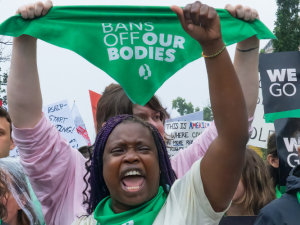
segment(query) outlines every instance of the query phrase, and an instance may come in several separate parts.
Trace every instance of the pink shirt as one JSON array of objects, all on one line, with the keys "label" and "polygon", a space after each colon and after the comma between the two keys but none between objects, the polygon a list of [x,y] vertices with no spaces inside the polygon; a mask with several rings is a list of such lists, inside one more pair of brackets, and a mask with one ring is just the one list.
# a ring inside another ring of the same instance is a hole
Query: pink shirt
[{"label": "pink shirt", "polygon": [[[39,123],[32,129],[19,129],[13,126],[13,138],[19,149],[21,161],[25,172],[28,176],[33,189],[42,206],[42,211],[47,225],[70,225],[75,219],[77,215],[85,213],[85,209],[82,204],[83,200],[83,195],[82,193],[86,186],[83,178],[86,172],[85,165],[86,160],[78,150],[71,148],[68,142],[64,139],[53,125],[43,116]],[[179,179],[188,171],[189,171],[194,162],[203,157],[210,144],[218,136],[214,122],[193,142],[193,144],[186,149],[182,150],[175,156],[171,160],[172,166]],[[253,118],[249,119],[249,132],[251,133],[251,126]]]}]

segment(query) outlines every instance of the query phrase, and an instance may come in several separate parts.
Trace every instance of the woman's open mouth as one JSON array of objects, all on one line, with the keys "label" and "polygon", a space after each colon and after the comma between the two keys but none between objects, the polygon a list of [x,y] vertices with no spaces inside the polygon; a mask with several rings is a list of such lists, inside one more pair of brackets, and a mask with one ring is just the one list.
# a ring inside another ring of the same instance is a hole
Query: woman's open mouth
[{"label": "woman's open mouth", "polygon": [[132,171],[128,171],[125,175],[121,182],[124,189],[129,192],[136,192],[142,189],[143,185],[144,185],[145,179],[138,171],[134,170]]}]

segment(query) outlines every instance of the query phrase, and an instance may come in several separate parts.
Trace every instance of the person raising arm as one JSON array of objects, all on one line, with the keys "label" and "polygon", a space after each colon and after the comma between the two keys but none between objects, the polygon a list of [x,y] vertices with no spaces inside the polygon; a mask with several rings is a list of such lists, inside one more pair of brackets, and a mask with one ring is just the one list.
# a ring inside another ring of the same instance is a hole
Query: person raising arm
[{"label": "person raising arm", "polygon": [[[14,44],[12,64],[12,68],[9,80],[8,91],[11,101],[9,104],[10,109],[14,111],[14,128],[15,138],[19,145],[21,153],[22,163],[32,182],[35,190],[43,206],[43,210],[47,224],[67,224],[74,219],[75,215],[85,211],[79,202],[82,203],[82,191],[85,185],[82,181],[85,171],[84,165],[85,161],[81,155],[75,150],[70,147],[60,136],[53,126],[49,125],[49,121],[44,118],[41,111],[42,101],[36,63],[36,39],[28,36],[22,36],[14,39]],[[24,18],[33,18],[36,16],[44,15],[52,6],[51,1],[47,1],[44,6],[41,2],[20,8],[18,12],[20,12]],[[29,110],[25,115],[22,114],[24,108]],[[57,212],[68,212],[63,214]],[[13,93],[17,90],[18,93]]]},{"label": "person raising arm", "polygon": [[203,158],[197,161],[182,179],[176,180],[172,170],[164,141],[158,129],[133,115],[118,115],[108,120],[97,136],[92,162],[89,166],[90,176],[89,183],[91,188],[88,200],[88,215],[82,216],[74,221],[73,225],[140,224],[146,225],[151,224],[155,225],[206,224],[217,225],[230,203],[238,184],[244,164],[246,144],[248,139],[247,124],[247,110],[239,81],[222,39],[219,17],[214,9],[197,1],[182,9],[176,6],[170,7],[178,16],[184,30],[202,46],[205,57],[208,74],[210,95],[212,99],[212,108],[215,114],[215,120],[219,135],[210,146]]},{"label": "person raising arm", "polygon": [[[259,84],[258,73],[259,45],[260,41],[255,35],[243,41],[237,43],[234,60],[234,66],[242,88],[247,108],[249,128],[249,137],[251,136],[253,128],[252,127],[253,118],[257,103]],[[203,157],[211,143],[218,135],[217,129],[214,121],[202,134],[195,139],[191,145],[186,148],[179,151],[176,155],[171,158],[172,167],[176,173],[178,178],[183,177],[190,169],[194,162]],[[259,17],[257,10],[239,5],[234,6],[227,4],[224,8],[234,17],[245,21],[252,22]]]},{"label": "person raising arm", "polygon": [[197,1],[193,4],[189,4],[183,9],[177,6],[170,7],[177,15],[184,30],[193,38],[199,42],[203,50],[207,69],[212,109],[218,133],[218,137],[212,142],[202,160],[201,165],[201,176],[203,183],[205,193],[212,207],[216,212],[220,212],[226,209],[230,203],[234,194],[240,178],[244,164],[246,145],[248,140],[247,121],[248,117],[244,98],[240,83],[227,51],[224,44],[221,33],[220,18],[214,9]]},{"label": "person raising arm", "polygon": [[[72,149],[68,142],[63,138],[57,130],[45,117],[42,112],[42,97],[37,66],[36,51],[37,43],[37,39],[23,34],[22,36],[14,38],[10,73],[8,79],[7,91],[8,99],[8,105],[13,123],[13,137],[15,142],[19,148],[20,152],[21,163],[29,179],[33,189],[41,204],[44,217],[47,225],[58,224],[70,225],[75,218],[75,215],[86,211],[82,205],[83,199],[82,191],[84,190],[85,185],[82,179],[85,173],[85,159],[76,149]],[[46,15],[52,7],[52,1],[47,0],[44,4],[40,2],[23,6],[18,9],[17,14],[21,14],[24,19],[31,19],[41,16]]]}]

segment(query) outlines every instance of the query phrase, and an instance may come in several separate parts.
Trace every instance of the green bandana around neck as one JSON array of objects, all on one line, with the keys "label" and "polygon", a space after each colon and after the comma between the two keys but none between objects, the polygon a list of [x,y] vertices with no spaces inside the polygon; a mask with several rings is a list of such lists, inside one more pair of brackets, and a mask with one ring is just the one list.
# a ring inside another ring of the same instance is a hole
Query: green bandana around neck
[{"label": "green bandana around neck", "polygon": [[167,196],[162,187],[159,187],[158,194],[153,199],[137,208],[122,213],[116,214],[112,211],[111,206],[111,200],[110,196],[107,197],[100,202],[96,208],[94,212],[94,217],[100,225],[151,225],[154,221],[164,204],[166,200]]},{"label": "green bandana around neck", "polygon": [[[25,20],[19,15],[13,16],[0,25],[0,34],[15,37],[25,34],[35,37],[49,43],[75,52],[105,72],[121,85],[132,102],[145,105],[163,84],[167,80],[183,67],[201,57],[202,51],[200,44],[186,33],[182,28],[177,16],[169,7],[153,6],[54,6],[47,15],[33,20]],[[272,39],[276,38],[268,28],[259,20],[249,23],[233,17],[224,9],[216,9],[220,17],[223,40],[227,46],[244,40],[255,35],[260,39]]]},{"label": "green bandana around neck", "polygon": [[280,197],[285,193],[286,189],[286,188],[287,187],[283,186],[276,185],[275,189],[276,195],[277,200],[278,198],[282,198]]}]

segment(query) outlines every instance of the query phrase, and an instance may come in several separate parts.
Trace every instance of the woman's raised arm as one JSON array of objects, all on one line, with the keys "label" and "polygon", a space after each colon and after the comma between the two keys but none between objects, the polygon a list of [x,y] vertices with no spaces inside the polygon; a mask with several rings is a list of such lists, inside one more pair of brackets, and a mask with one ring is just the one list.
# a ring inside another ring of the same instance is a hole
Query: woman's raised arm
[{"label": "woman's raised arm", "polygon": [[[21,37],[14,38],[11,65],[7,88],[9,111],[14,125],[18,128],[33,128],[40,120],[42,116],[42,98],[37,68],[36,55],[36,46],[37,40],[33,37],[25,35],[19,36]],[[17,14],[21,14],[23,18],[27,19],[28,18],[32,19],[38,16],[46,15],[52,6],[52,2],[47,0],[44,4],[40,2],[31,5],[23,6],[18,9]]]},{"label": "woman's raised arm", "polygon": [[202,47],[204,55],[214,57],[206,57],[205,59],[208,75],[211,103],[215,122],[219,135],[212,143],[201,162],[200,171],[205,193],[213,208],[216,212],[220,212],[227,208],[235,192],[243,169],[246,145],[248,140],[247,121],[247,110],[243,94],[240,83],[226,48],[224,49],[224,43],[222,39],[220,21],[219,17],[215,9],[203,4],[198,1],[193,4],[189,4],[183,9],[176,6],[172,6],[172,10],[177,14],[184,30],[192,37],[199,42]]}]

